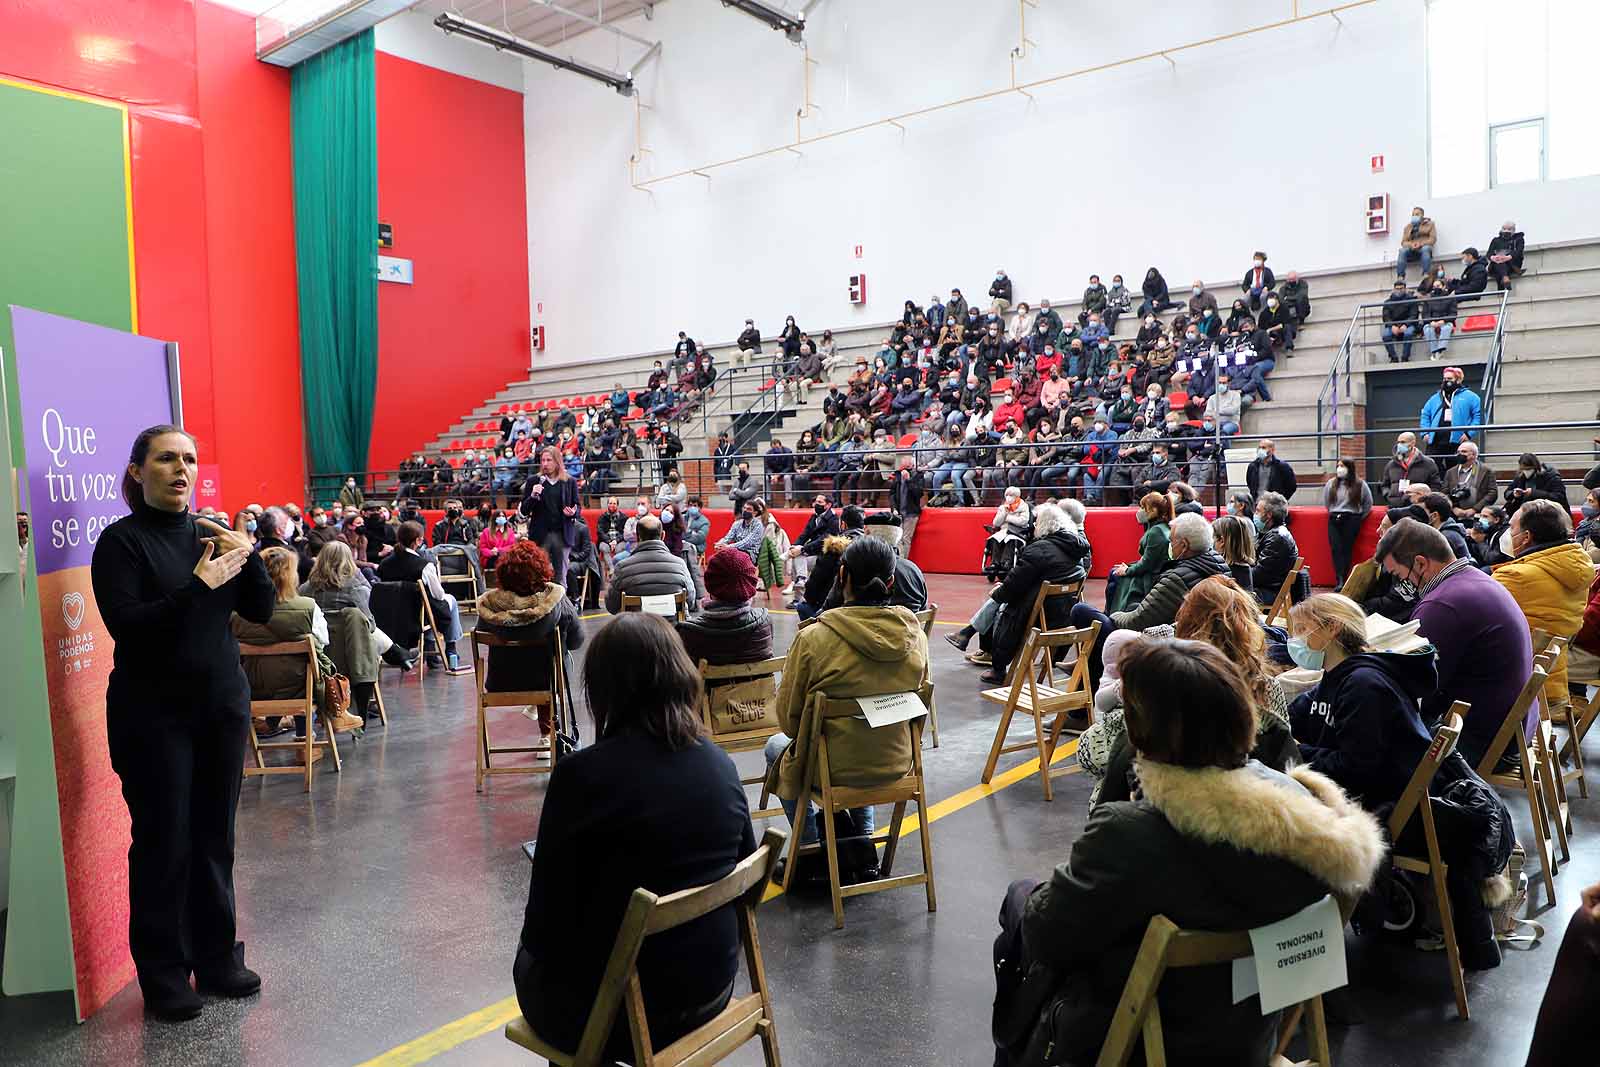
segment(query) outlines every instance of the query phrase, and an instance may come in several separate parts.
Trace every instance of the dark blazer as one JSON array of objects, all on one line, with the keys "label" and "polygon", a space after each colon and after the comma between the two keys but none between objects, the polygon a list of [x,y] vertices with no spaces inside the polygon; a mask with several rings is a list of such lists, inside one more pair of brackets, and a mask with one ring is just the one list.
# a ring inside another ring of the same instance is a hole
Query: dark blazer
[{"label": "dark blazer", "polygon": [[[519,508],[520,513],[529,519],[528,539],[538,543],[549,533],[559,531],[565,533],[568,525],[568,518],[562,511],[567,507],[576,507],[580,500],[576,481],[569,478],[543,484],[537,475],[528,479],[525,495]],[[533,486],[544,484],[545,488],[540,497],[535,498],[532,493]]]},{"label": "dark blazer", "polygon": [[[513,972],[520,1007],[542,1037],[568,1052],[577,1048],[629,898],[637,887],[662,895],[718,881],[756,848],[746,797],[732,759],[707,738],[675,753],[641,732],[622,731],[557,761],[540,815],[526,911]],[[652,1038],[660,1048],[710,1018],[728,1002],[737,972],[740,944],[735,915],[730,905],[675,930],[648,938],[637,960]],[[610,1045],[616,1055],[630,1057],[625,1019],[620,1017]]]}]

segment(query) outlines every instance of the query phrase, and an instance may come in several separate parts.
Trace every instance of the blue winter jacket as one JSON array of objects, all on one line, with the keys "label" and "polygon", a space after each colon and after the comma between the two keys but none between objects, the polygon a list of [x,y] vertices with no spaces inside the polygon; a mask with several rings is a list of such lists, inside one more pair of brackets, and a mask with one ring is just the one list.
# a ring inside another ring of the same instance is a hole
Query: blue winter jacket
[{"label": "blue winter jacket", "polygon": [[[1483,419],[1482,405],[1479,396],[1467,387],[1457,388],[1451,400],[1451,445],[1458,444],[1464,436],[1477,441],[1472,430],[1481,426]],[[1424,427],[1439,427],[1443,423],[1444,401],[1442,390],[1434,393],[1425,404],[1421,412],[1420,425]],[[1430,432],[1423,434],[1426,441],[1431,444],[1435,435]]]}]

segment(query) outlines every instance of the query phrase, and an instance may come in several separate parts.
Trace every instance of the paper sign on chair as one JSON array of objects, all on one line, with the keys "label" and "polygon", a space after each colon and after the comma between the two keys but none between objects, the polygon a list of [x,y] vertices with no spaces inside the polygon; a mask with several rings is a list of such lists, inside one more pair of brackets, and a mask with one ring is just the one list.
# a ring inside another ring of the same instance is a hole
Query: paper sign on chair
[{"label": "paper sign on chair", "polygon": [[855,698],[870,726],[875,729],[908,721],[928,714],[928,710],[916,692],[904,692]]},{"label": "paper sign on chair", "polygon": [[1232,997],[1234,1004],[1259,992],[1263,1015],[1347,985],[1347,974],[1342,916],[1336,901],[1331,895],[1285,919],[1250,931],[1254,956],[1233,960]]}]

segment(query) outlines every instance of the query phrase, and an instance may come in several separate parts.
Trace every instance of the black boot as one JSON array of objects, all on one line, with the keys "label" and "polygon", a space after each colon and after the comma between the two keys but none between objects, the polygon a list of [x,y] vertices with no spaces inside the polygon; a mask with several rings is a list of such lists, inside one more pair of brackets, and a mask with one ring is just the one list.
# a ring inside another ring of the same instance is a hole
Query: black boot
[{"label": "black boot", "polygon": [[946,635],[945,640],[964,654],[967,650],[968,644],[977,631],[969,625],[961,628],[956,632]]},{"label": "black boot", "polygon": [[254,995],[259,992],[262,984],[260,976],[243,965],[243,942],[235,942],[233,950],[221,959],[195,968],[195,984],[197,992],[236,999]]},{"label": "black boot", "polygon": [[201,998],[189,984],[186,973],[174,968],[170,974],[157,975],[145,973],[138,975],[146,1012],[150,1015],[165,1021],[180,1022],[191,1020],[201,1013],[203,1005]]}]

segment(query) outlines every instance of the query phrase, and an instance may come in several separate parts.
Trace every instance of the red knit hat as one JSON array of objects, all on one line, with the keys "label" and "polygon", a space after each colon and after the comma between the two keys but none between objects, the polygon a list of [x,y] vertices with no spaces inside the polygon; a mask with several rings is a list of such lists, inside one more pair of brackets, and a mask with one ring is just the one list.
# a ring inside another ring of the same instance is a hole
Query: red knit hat
[{"label": "red knit hat", "polygon": [[721,549],[707,559],[704,568],[704,581],[707,592],[713,600],[725,603],[742,603],[753,599],[757,589],[757,575],[755,567],[748,554],[741,550],[729,547]]}]

